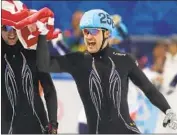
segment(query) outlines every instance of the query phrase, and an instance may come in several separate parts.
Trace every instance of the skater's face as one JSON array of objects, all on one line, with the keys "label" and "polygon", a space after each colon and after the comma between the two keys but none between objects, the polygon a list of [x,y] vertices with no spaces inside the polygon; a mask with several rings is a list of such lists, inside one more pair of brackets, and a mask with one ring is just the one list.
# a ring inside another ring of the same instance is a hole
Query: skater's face
[{"label": "skater's face", "polygon": [[2,37],[3,39],[7,44],[12,46],[15,45],[18,40],[18,37],[16,33],[16,30],[8,26],[3,25],[2,27],[1,25],[2,33]]},{"label": "skater's face", "polygon": [[[86,28],[81,31],[83,31],[84,39],[85,44],[88,52],[90,53],[94,53],[98,52],[102,44],[103,38],[103,34],[104,34],[105,39],[106,38],[110,37],[109,36],[109,31],[104,30],[102,29],[90,28]],[[106,40],[105,45],[107,41],[108,40]],[[105,46],[104,44],[103,49]],[[106,32],[103,33],[103,32],[104,31]]]}]

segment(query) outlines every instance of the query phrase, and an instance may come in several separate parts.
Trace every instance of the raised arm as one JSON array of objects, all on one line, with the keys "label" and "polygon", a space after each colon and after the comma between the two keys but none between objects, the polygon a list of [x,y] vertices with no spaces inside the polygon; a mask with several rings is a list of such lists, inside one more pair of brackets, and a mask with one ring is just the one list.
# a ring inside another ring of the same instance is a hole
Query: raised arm
[{"label": "raised arm", "polygon": [[70,72],[72,68],[71,63],[72,65],[72,61],[73,63],[71,56],[73,54],[70,54],[62,56],[50,56],[50,53],[48,49],[48,44],[46,40],[46,36],[42,35],[40,35],[38,39],[37,50],[37,66],[39,70],[39,71],[44,72]]}]

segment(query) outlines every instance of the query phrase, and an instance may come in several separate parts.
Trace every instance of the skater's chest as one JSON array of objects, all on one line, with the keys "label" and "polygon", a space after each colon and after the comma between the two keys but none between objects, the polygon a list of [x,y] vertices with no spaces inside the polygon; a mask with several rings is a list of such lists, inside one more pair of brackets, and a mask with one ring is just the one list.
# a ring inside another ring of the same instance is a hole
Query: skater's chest
[{"label": "skater's chest", "polygon": [[37,69],[35,65],[35,61],[34,60],[27,57],[26,57],[25,53],[21,53],[11,55],[7,54],[5,54],[3,59],[2,62],[2,76],[3,84],[9,84],[11,86],[10,84],[18,85],[17,86],[18,89],[22,89],[24,82],[28,82],[27,83],[36,81],[37,77]]},{"label": "skater's chest", "polygon": [[109,57],[111,56],[105,57],[101,57],[101,56],[98,58],[93,58],[93,59],[90,63],[88,67],[89,67],[89,69],[90,73],[88,74],[95,73],[102,81],[103,82],[108,82],[113,75],[117,74],[117,77],[119,77],[119,79],[123,79],[128,76],[128,68],[124,66],[124,63],[122,63],[119,61],[115,59],[113,58],[115,57]]}]

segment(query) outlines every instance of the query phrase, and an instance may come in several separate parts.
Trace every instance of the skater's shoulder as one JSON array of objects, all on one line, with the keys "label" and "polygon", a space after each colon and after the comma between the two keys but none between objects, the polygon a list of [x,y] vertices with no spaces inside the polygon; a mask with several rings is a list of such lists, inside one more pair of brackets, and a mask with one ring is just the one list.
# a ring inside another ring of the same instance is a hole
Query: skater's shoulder
[{"label": "skater's shoulder", "polygon": [[112,52],[112,55],[119,57],[125,57],[129,54],[122,52],[121,52],[113,48],[111,48],[110,51],[111,54]]},{"label": "skater's shoulder", "polygon": [[65,55],[67,56],[83,56],[85,54],[81,52],[70,52]]},{"label": "skater's shoulder", "polygon": [[71,52],[69,53],[68,53],[64,56],[67,58],[71,60],[78,61],[76,60],[80,60],[84,58],[84,53],[80,52]]},{"label": "skater's shoulder", "polygon": [[31,59],[32,60],[36,60],[36,50],[32,49],[24,49],[21,51],[26,59],[26,60]]},{"label": "skater's shoulder", "polygon": [[120,60],[121,61],[125,63],[126,62],[130,63],[135,62],[136,62],[136,60],[131,54],[123,52],[121,52],[115,49],[112,49],[111,52],[113,56],[117,56],[115,58]]}]

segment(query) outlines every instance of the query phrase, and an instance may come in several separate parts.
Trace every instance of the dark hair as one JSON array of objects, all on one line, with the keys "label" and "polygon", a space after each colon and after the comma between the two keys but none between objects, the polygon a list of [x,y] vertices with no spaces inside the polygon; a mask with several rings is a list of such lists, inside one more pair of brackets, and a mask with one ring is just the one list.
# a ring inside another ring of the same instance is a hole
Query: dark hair
[{"label": "dark hair", "polygon": [[1,30],[6,31],[7,31],[7,29],[5,25],[1,25]]}]

